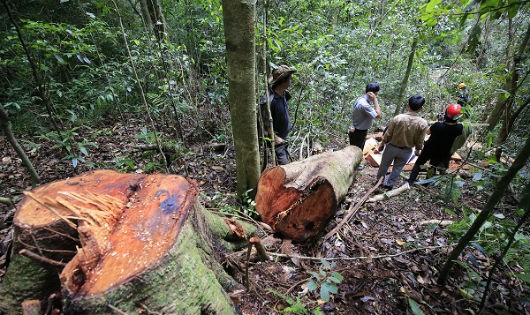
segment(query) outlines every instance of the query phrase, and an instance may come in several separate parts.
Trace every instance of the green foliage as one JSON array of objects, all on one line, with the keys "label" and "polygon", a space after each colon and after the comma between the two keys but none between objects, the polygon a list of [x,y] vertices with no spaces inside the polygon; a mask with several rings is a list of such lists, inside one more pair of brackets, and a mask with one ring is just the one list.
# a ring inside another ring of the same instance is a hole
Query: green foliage
[{"label": "green foliage", "polygon": [[423,315],[425,314],[416,301],[411,298],[408,298],[408,302],[412,312],[415,315]]},{"label": "green foliage", "polygon": [[220,207],[221,212],[233,215],[243,215],[255,219],[259,220],[260,216],[255,207],[256,204],[251,195],[253,194],[253,189],[246,191],[243,195],[238,197],[239,208],[237,209],[231,206],[225,204]]},{"label": "green foliage", "polygon": [[142,141],[147,144],[152,144],[156,143],[156,137],[160,137],[162,133],[158,132],[153,132],[149,131],[146,127],[143,127],[140,134],[135,135],[135,139],[136,138]]},{"label": "green foliage", "polygon": [[129,157],[117,157],[113,159],[113,162],[118,170],[121,172],[127,173],[130,172],[134,172],[137,168],[135,162]]},{"label": "green foliage", "polygon": [[[503,213],[496,213],[486,221],[480,229],[476,237],[474,245],[478,250],[488,255],[493,255],[503,249],[508,242],[507,237],[512,229],[515,225],[514,218],[507,218]],[[508,264],[513,262],[530,267],[529,263],[530,253],[530,237],[523,233],[517,233],[516,238],[508,252],[504,258],[504,263]],[[462,206],[462,219],[447,227],[447,230],[455,241],[465,234],[478,215]],[[446,209],[450,215],[457,215],[447,209]]]},{"label": "green foliage", "polygon": [[89,156],[89,152],[88,150],[90,147],[97,148],[97,144],[87,140],[88,139],[80,139],[78,132],[79,127],[74,127],[72,129],[60,132],[48,132],[47,134],[39,136],[39,138],[52,142],[53,144],[52,148],[61,150],[65,153],[64,160],[69,160],[71,163],[73,168],[77,167],[79,162],[86,163],[90,166],[92,164],[87,162],[84,158]]},{"label": "green foliage", "polygon": [[298,298],[294,299],[287,295],[281,293],[277,291],[271,289],[267,289],[268,292],[272,293],[278,297],[284,300],[289,306],[280,311],[280,314],[301,314],[305,315],[309,314],[309,313],[302,301]]},{"label": "green foliage", "polygon": [[316,292],[318,289],[320,298],[321,299],[326,302],[330,302],[330,294],[338,294],[338,285],[344,280],[343,276],[339,273],[331,270],[331,264],[325,260],[321,260],[321,265],[318,272],[309,272],[311,276],[310,280],[307,284],[307,287],[310,292]]}]

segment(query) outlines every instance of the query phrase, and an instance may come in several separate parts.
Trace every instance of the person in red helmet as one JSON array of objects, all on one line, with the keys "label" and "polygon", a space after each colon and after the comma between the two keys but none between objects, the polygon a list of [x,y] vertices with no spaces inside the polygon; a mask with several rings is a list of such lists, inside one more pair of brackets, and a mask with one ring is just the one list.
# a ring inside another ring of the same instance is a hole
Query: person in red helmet
[{"label": "person in red helmet", "polygon": [[429,139],[425,143],[424,148],[414,165],[408,180],[409,184],[412,185],[416,180],[422,165],[423,166],[428,161],[443,175],[448,167],[451,155],[451,149],[455,139],[463,133],[463,125],[456,121],[462,117],[462,107],[458,104],[451,104],[446,108],[443,121],[439,121],[430,126],[426,133],[430,135]]}]

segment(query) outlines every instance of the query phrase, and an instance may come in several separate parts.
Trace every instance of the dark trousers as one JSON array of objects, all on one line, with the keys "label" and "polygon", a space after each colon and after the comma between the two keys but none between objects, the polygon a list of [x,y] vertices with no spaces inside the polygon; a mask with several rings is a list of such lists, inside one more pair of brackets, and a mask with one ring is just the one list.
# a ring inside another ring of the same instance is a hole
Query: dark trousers
[{"label": "dark trousers", "polygon": [[354,145],[359,147],[362,151],[363,150],[366,139],[367,133],[368,130],[363,130],[355,129],[354,132],[350,132],[348,133],[350,145]]},{"label": "dark trousers", "polygon": [[440,174],[445,174],[446,170],[449,166],[450,156],[445,157],[441,158],[439,156],[428,151],[423,151],[417,159],[409,176],[408,182],[411,184],[415,182],[418,176],[422,166],[428,161],[430,161],[430,164],[438,170]]},{"label": "dark trousers", "polygon": [[276,160],[277,164],[280,165],[284,165],[289,163],[289,154],[287,149],[287,145],[288,146],[286,142],[283,143],[275,146]]}]

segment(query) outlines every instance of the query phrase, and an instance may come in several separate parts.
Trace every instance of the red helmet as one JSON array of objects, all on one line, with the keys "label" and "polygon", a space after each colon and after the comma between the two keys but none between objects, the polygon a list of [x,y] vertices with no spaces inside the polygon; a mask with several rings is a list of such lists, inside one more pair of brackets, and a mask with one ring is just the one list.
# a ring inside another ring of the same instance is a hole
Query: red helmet
[{"label": "red helmet", "polygon": [[447,106],[445,113],[446,117],[452,120],[457,120],[462,116],[461,109],[461,105],[457,104],[449,104],[451,105]]}]

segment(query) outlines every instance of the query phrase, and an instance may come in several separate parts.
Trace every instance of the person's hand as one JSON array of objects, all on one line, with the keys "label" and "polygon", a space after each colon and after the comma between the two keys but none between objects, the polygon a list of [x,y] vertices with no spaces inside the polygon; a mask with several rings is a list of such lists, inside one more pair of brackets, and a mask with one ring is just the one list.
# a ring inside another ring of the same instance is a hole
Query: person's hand
[{"label": "person's hand", "polygon": [[284,139],[278,136],[275,136],[275,144],[278,145],[282,144],[286,141]]},{"label": "person's hand", "polygon": [[373,102],[375,100],[376,100],[377,97],[375,93],[373,92],[368,92],[366,93],[369,99]]}]

